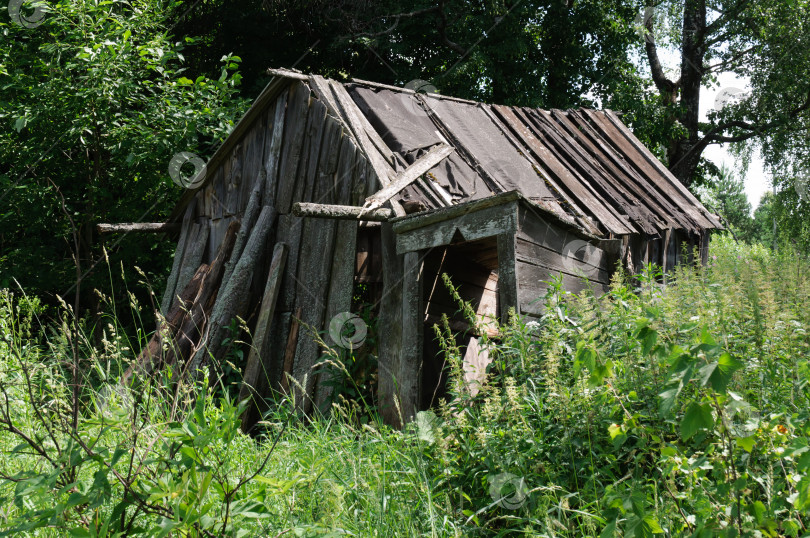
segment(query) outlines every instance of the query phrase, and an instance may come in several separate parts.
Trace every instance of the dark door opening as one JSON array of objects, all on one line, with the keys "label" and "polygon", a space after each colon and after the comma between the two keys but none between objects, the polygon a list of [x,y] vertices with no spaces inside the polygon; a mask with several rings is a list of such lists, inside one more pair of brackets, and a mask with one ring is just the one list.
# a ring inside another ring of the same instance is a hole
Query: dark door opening
[{"label": "dark door opening", "polygon": [[462,300],[471,304],[478,318],[485,321],[499,319],[497,240],[493,237],[484,239],[432,248],[424,259],[423,280],[423,299],[424,345],[420,408],[427,409],[438,404],[440,399],[448,397],[447,375],[447,364],[433,326],[440,323],[442,314],[446,314],[449,320],[450,327],[461,350],[467,387],[474,393],[478,391],[478,384],[484,381],[486,366],[489,362],[487,353],[479,347],[479,335],[471,327],[441,276],[446,273]]}]

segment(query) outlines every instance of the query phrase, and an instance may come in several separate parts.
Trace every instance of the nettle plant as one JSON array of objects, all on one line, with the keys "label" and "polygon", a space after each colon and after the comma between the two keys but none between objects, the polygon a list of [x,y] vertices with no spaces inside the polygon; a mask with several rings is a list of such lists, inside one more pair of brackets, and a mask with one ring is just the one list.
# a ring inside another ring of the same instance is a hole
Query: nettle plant
[{"label": "nettle plant", "polygon": [[[639,367],[646,382],[625,393],[613,391],[624,420],[610,425],[609,434],[618,453],[626,457],[639,450],[655,457],[653,481],[640,491],[635,484],[610,488],[606,497],[609,502],[607,534],[623,526],[626,532],[640,536],[664,532],[700,536],[723,534],[731,536],[796,535],[806,532],[802,518],[810,508],[810,459],[808,441],[810,422],[806,407],[794,407],[797,412],[789,413],[789,407],[767,399],[780,396],[792,381],[769,379],[769,393],[764,394],[756,384],[763,382],[761,360],[745,360],[730,347],[754,348],[758,345],[725,345],[712,335],[707,325],[698,323],[699,315],[686,322],[673,323],[665,318],[663,308],[646,305],[630,333],[638,346]],[[583,364],[592,381],[611,384],[607,359],[601,359],[598,348],[581,341],[577,347],[576,361]],[[656,519],[657,497],[668,498],[674,503],[668,529],[663,529]],[[649,406],[652,394],[657,395],[657,406]],[[753,313],[753,325],[761,323],[760,315]],[[780,409],[763,416],[762,408]],[[662,296],[650,301],[654,304],[666,299]]]}]

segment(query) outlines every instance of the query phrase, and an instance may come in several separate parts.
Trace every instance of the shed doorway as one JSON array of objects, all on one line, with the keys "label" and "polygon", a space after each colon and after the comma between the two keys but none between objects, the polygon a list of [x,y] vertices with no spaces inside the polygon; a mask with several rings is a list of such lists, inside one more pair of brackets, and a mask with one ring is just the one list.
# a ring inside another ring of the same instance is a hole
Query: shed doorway
[{"label": "shed doorway", "polygon": [[451,330],[462,353],[465,382],[472,394],[477,393],[486,376],[486,368],[490,361],[488,354],[479,344],[481,335],[472,327],[461,311],[460,306],[447,286],[442,275],[446,274],[462,300],[470,304],[490,336],[496,336],[495,320],[500,318],[498,283],[498,252],[496,237],[488,237],[482,239],[435,247],[427,251],[424,261],[422,292],[423,323],[424,323],[422,385],[420,408],[427,409],[438,404],[442,398],[448,399],[448,365],[440,345],[434,326],[441,323],[442,314],[447,314]]}]

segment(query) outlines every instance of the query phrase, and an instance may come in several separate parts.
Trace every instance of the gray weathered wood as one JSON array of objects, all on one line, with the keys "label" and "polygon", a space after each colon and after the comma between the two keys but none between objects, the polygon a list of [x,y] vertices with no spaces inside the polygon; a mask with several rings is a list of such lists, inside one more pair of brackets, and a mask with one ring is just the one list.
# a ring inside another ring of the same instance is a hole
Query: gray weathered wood
[{"label": "gray weathered wood", "polygon": [[287,93],[283,93],[276,99],[272,113],[268,115],[269,119],[272,123],[266,127],[269,129],[272,128],[272,131],[266,139],[266,146],[263,158],[266,184],[263,195],[264,205],[273,205],[275,200],[280,164],[282,139],[287,101]]},{"label": "gray weathered wood", "polygon": [[211,312],[222,285],[222,277],[225,265],[231,255],[240,223],[233,220],[229,225],[220,244],[203,283],[195,297],[186,307],[187,313],[174,339],[174,344],[167,354],[166,359],[167,365],[187,360],[196,349],[203,334],[207,330]]},{"label": "gray weathered wood", "polygon": [[[354,281],[358,223],[351,221],[340,221],[336,227],[335,242],[324,325],[325,330],[334,317],[342,313],[351,311],[354,288]],[[356,164],[357,150],[353,143],[344,140],[341,150],[337,177],[344,178],[338,182],[338,189],[336,195],[337,201],[351,202],[354,188],[353,181],[358,178],[353,169]],[[324,372],[320,372],[316,381],[316,390],[315,405],[323,411],[327,411],[323,407],[331,396],[332,388],[327,386]]]},{"label": "gray weathered wood", "polygon": [[305,137],[309,107],[310,91],[308,87],[301,83],[296,83],[292,86],[284,123],[284,128],[282,154],[275,200],[276,207],[281,215],[289,212],[291,206],[296,185],[297,173],[301,158],[301,151]]},{"label": "gray weathered wood", "polygon": [[302,308],[299,307],[294,316],[291,316],[291,320],[289,326],[288,336],[284,350],[283,361],[280,384],[281,391],[285,394],[289,394],[289,381],[293,374],[293,366],[295,354],[297,347],[300,326],[300,322],[302,314]]},{"label": "gray weathered wood", "polygon": [[[577,277],[585,275],[588,279],[605,284],[609,284],[611,272],[609,268],[610,258],[597,246],[581,241],[569,243],[559,252],[542,245],[536,244],[518,237],[517,242],[517,258],[546,267],[550,270],[564,273]],[[585,259],[581,260],[575,256],[580,251],[585,251]]]},{"label": "gray weathered wood", "polygon": [[182,229],[181,223],[153,223],[139,222],[137,223],[121,223],[111,224],[103,223],[97,225],[97,230],[100,234],[140,232],[141,233],[176,233]]},{"label": "gray weathered wood", "polygon": [[226,349],[222,341],[227,337],[231,321],[237,316],[246,317],[246,311],[251,299],[250,294],[244,293],[249,287],[265,245],[266,240],[272,229],[276,214],[275,208],[264,206],[251,232],[250,236],[228,282],[224,280],[211,313],[210,331],[206,340],[200,344],[200,348],[189,363],[188,370],[192,375],[198,375],[199,369],[206,365],[210,358],[220,361]]},{"label": "gray weathered wood", "polygon": [[[265,348],[265,343],[270,333],[270,325],[273,320],[286,258],[287,246],[282,243],[277,243],[274,248],[269,273],[265,287],[258,318],[254,332],[252,345],[243,374],[243,378],[239,397],[240,401],[253,397],[263,398],[267,385],[267,378],[270,367],[269,360],[269,354]],[[249,428],[256,421],[256,414],[251,411],[257,407],[252,402],[242,419],[242,430]]]},{"label": "gray weathered wood", "polygon": [[379,208],[371,211],[367,211],[361,206],[332,205],[311,203],[294,203],[292,214],[301,217],[326,218],[342,220],[357,220],[372,221],[388,221],[394,214],[392,210],[387,208]]},{"label": "gray weathered wood", "polygon": [[244,248],[250,234],[262,208],[261,198],[262,192],[262,186],[257,183],[252,192],[246,209],[241,221],[241,225],[233,250],[233,254],[225,267],[225,271],[223,277],[223,282],[227,283],[231,276]]},{"label": "gray weathered wood", "polygon": [[192,220],[194,216],[196,206],[196,202],[193,200],[187,207],[183,218],[181,234],[175,252],[171,271],[167,281],[166,288],[161,303],[161,313],[165,316],[170,308],[173,301],[179,275],[182,266],[182,262],[185,251],[186,245],[189,241],[189,237],[193,233]]},{"label": "gray weathered wood", "polygon": [[[332,220],[319,220],[306,218],[304,222],[302,245],[297,274],[296,291],[296,304],[302,307],[302,323],[317,330],[322,330],[324,324],[334,242],[336,222]],[[299,339],[293,366],[293,376],[304,389],[301,400],[296,402],[301,410],[308,413],[312,409],[316,376],[313,370],[319,353],[318,343],[308,334]],[[334,144],[329,146],[324,146],[319,159],[318,178],[314,191],[315,198],[330,204],[335,198],[335,178],[341,147]],[[340,138],[341,144],[346,143],[348,139]]]},{"label": "gray weathered wood", "polygon": [[337,143],[341,128],[339,123],[326,113],[326,108],[320,101],[312,100],[307,120],[306,139],[302,150],[292,202],[311,201],[313,194],[314,188],[317,181],[320,158],[325,158],[332,144]]},{"label": "gray weathered wood", "polygon": [[402,346],[399,360],[398,379],[401,410],[403,421],[408,422],[414,419],[419,408],[422,367],[423,341],[422,296],[422,264],[419,252],[408,252],[403,256],[402,307]]},{"label": "gray weathered wood", "polygon": [[[645,162],[668,181],[669,185],[658,185],[663,188],[669,190],[670,188],[680,194],[689,204],[685,204],[684,210],[688,212],[703,226],[709,228],[714,227],[722,230],[722,225],[714,216],[704,209],[700,203],[688,189],[638,140],[612,111],[608,110],[601,116],[610,122],[601,121],[600,125],[605,129],[612,123],[614,127],[630,145],[625,147],[632,161],[639,164]],[[602,119],[598,113],[593,112],[588,115],[597,122]],[[619,143],[619,137],[613,137],[608,134],[612,141]],[[633,153],[631,147],[636,150]]]},{"label": "gray weathered wood", "polygon": [[397,233],[396,244],[397,252],[402,253],[436,247],[453,243],[455,239],[462,241],[470,241],[487,237],[493,237],[505,233],[514,233],[517,228],[517,201],[511,202],[461,214],[450,220],[443,220],[417,228]]},{"label": "gray weathered wood", "polygon": [[[209,235],[209,221],[205,219],[200,223],[196,223],[192,225],[193,230],[189,238],[189,242],[186,246],[180,271],[178,275],[177,284],[175,290],[182,290],[191,279],[197,269],[201,264],[206,251]],[[171,308],[171,304],[176,299],[173,296],[167,308]]]},{"label": "gray weathered wood", "polygon": [[377,208],[399,193],[406,187],[429,170],[435,166],[443,159],[453,152],[453,148],[445,144],[439,144],[417,160],[410,166],[398,174],[395,179],[391,184],[367,198],[364,207],[367,207],[369,211]]},{"label": "gray weathered wood", "polygon": [[499,316],[502,322],[508,322],[508,313],[510,308],[515,308],[516,313],[520,314],[518,300],[519,292],[518,269],[516,261],[516,238],[514,233],[504,233],[497,236],[497,246],[499,267],[498,274],[499,311]]},{"label": "gray weathered wood", "polygon": [[379,331],[378,340],[378,388],[379,410],[384,422],[395,427],[401,427],[397,390],[402,342],[402,302],[403,256],[396,253],[395,246],[396,237],[390,224],[384,222],[381,227],[382,241],[382,250],[383,293],[380,305],[379,326],[384,329]]}]

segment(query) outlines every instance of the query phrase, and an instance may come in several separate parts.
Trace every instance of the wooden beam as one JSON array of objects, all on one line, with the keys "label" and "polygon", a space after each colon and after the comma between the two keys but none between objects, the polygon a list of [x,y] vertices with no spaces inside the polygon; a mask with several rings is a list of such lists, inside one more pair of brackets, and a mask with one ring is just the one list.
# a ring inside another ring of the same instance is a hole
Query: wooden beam
[{"label": "wooden beam", "polygon": [[104,223],[97,225],[97,230],[100,234],[119,233],[141,232],[146,233],[174,233],[180,231],[182,225],[176,222],[164,223],[140,222],[138,223],[118,223],[114,224]]},{"label": "wooden beam", "polygon": [[398,174],[395,180],[389,185],[366,199],[365,207],[370,211],[381,206],[391,198],[400,192],[414,181],[436,165],[443,159],[452,153],[455,150],[449,145],[443,143],[434,147],[424,155],[418,159],[410,166]]},{"label": "wooden beam", "polygon": [[[262,397],[267,384],[265,380],[270,369],[269,358],[269,353],[264,353],[265,343],[270,333],[270,327],[274,317],[281,282],[286,261],[287,245],[283,243],[277,243],[274,248],[272,259],[255,330],[253,342],[245,369],[239,397],[240,401],[250,398],[255,395],[258,399]],[[257,402],[251,401],[242,418],[242,428],[245,432],[253,425],[260,415]]]},{"label": "wooden beam", "polygon": [[363,207],[357,206],[335,205],[311,203],[295,203],[293,206],[293,215],[299,217],[330,218],[344,220],[357,220],[372,221],[382,222],[387,220],[394,216],[394,212],[390,209],[386,208],[381,208],[370,211],[366,211]]}]

